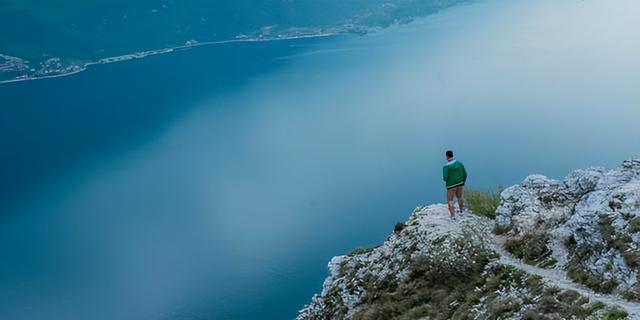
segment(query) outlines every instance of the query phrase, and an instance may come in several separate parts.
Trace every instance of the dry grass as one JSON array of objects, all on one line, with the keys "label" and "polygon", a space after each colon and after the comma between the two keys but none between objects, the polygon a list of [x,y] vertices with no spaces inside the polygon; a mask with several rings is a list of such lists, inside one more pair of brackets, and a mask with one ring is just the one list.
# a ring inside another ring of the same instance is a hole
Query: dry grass
[{"label": "dry grass", "polygon": [[464,193],[464,197],[465,203],[468,209],[473,213],[477,215],[485,216],[495,220],[496,215],[496,211],[499,205],[501,200],[500,195],[502,188],[499,188],[499,191],[496,192],[492,191],[483,191],[472,189],[465,189]]}]

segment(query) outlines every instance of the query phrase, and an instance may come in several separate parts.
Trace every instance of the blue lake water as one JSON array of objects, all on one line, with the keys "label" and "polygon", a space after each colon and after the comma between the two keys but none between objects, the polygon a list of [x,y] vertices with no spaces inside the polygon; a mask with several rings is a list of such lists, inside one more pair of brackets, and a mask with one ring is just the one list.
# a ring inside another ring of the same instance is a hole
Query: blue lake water
[{"label": "blue lake water", "polygon": [[397,221],[404,221],[415,206],[443,201],[441,170],[444,150],[452,147],[470,171],[470,185],[479,189],[519,183],[529,173],[543,173],[560,179],[572,169],[594,165],[611,167],[638,153],[640,146],[640,44],[638,40],[640,5],[632,1],[493,1],[458,7],[405,26],[393,27],[371,35],[217,45],[93,68],[69,77],[0,85],[0,165],[0,319],[292,319],[314,292],[320,291],[329,257],[383,241]]}]

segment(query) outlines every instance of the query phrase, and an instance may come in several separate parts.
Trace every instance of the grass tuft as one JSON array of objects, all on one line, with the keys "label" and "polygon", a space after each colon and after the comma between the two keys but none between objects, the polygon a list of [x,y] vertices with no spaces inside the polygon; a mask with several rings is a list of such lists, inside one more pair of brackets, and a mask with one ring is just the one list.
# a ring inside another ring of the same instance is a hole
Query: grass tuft
[{"label": "grass tuft", "polygon": [[628,317],[628,313],[618,307],[608,307],[610,308],[606,308],[603,316],[602,319],[609,320],[614,320],[627,319]]},{"label": "grass tuft", "polygon": [[505,244],[505,249],[518,258],[523,260],[526,264],[537,265],[546,268],[554,266],[557,262],[551,255],[551,251],[548,246],[548,243],[550,239],[548,234],[544,233],[528,233],[517,239],[509,239]]},{"label": "grass tuft", "polygon": [[500,193],[503,187],[500,187],[498,192],[490,191],[483,191],[471,189],[465,189],[464,195],[465,203],[468,209],[473,213],[477,215],[488,217],[495,220],[496,215],[496,211],[501,202]]},{"label": "grass tuft", "polygon": [[374,250],[374,247],[358,247],[352,250],[346,255],[351,256],[365,254],[369,253]]}]

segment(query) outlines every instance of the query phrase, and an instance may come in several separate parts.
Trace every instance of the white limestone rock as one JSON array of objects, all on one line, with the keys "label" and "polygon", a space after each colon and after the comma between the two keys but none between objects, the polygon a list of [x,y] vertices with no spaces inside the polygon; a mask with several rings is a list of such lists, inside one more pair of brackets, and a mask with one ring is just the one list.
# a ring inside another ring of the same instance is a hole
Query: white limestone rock
[{"label": "white limestone rock", "polygon": [[391,235],[381,246],[350,255],[334,257],[328,265],[329,275],[324,282],[322,292],[314,296],[311,303],[302,309],[297,319],[335,319],[350,318],[358,309],[358,305],[367,292],[365,288],[373,286],[382,281],[400,282],[408,275],[410,264],[420,257],[430,256],[435,257],[442,263],[453,265],[467,259],[474,259],[457,251],[450,242],[468,230],[474,230],[473,235],[466,235],[465,240],[488,246],[488,240],[485,236],[492,225],[488,219],[468,214],[464,215],[460,222],[452,223],[446,205],[432,205],[432,206],[416,208],[406,223],[404,229]]},{"label": "white limestone rock", "polygon": [[[633,225],[640,222],[640,200],[640,159],[625,160],[620,168],[609,171],[599,168],[592,168],[574,171],[562,181],[556,181],[540,175],[533,175],[526,178],[522,184],[510,187],[501,194],[502,202],[496,213],[496,225],[511,237],[518,237],[526,233],[548,233],[551,237],[550,246],[558,263],[557,268],[563,268],[573,258],[573,263],[580,262],[586,271],[617,282],[617,291],[636,290],[638,266],[632,260],[631,254],[640,247],[640,235]],[[588,248],[590,256],[577,259],[575,247]],[[571,243],[572,248],[565,247],[565,243]]]}]

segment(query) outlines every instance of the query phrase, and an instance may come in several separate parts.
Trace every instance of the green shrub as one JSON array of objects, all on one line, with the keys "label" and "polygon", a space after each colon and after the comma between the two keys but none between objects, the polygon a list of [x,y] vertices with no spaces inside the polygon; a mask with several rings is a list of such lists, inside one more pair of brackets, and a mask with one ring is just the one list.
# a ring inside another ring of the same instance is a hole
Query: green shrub
[{"label": "green shrub", "polygon": [[601,215],[599,218],[599,226],[605,240],[609,248],[612,248],[622,252],[626,251],[629,247],[629,245],[632,241],[631,237],[627,234],[623,233],[616,233],[616,229],[612,225],[614,218],[610,215]]},{"label": "green shrub", "polygon": [[489,313],[492,314],[502,316],[497,318],[502,318],[502,317],[511,315],[521,309],[521,305],[513,298],[507,298],[503,300],[496,300],[489,303]]},{"label": "green shrub", "polygon": [[592,314],[599,310],[607,308],[605,307],[607,306],[603,303],[599,301],[597,301],[588,305],[586,311],[590,314]]},{"label": "green shrub", "polygon": [[[631,247],[632,239],[630,235],[624,232],[621,233],[616,231],[612,224],[614,219],[611,215],[601,215],[599,218],[599,226],[608,248],[611,248],[619,251],[624,259],[626,264],[631,268],[640,268],[640,251],[635,250]],[[628,232],[635,233],[639,223],[635,218],[629,222]]]},{"label": "green shrub", "polygon": [[534,310],[528,310],[524,313],[523,318],[525,320],[542,320],[546,318],[538,312]]},{"label": "green shrub", "polygon": [[610,307],[606,308],[604,313],[602,319],[607,320],[614,320],[627,319],[628,315],[628,313],[618,307]]},{"label": "green shrub", "polygon": [[603,275],[592,273],[579,263],[577,263],[574,261],[570,261],[567,267],[567,274],[569,278],[577,282],[585,285],[591,289],[597,292],[606,293],[610,293],[618,286],[618,282],[613,279],[605,279]]},{"label": "green shrub", "polygon": [[493,229],[493,233],[497,235],[502,235],[508,232],[509,230],[509,226],[505,226],[496,224]]},{"label": "green shrub", "polygon": [[571,251],[574,251],[577,245],[577,242],[574,236],[572,235],[569,236],[569,237],[565,239],[564,243],[565,247]]},{"label": "green shrub", "polygon": [[[599,218],[599,226],[605,241],[601,244],[578,244],[572,235],[565,244],[571,255],[566,267],[568,277],[574,281],[585,285],[596,292],[606,293],[610,293],[620,284],[614,279],[606,279],[603,274],[594,272],[587,268],[587,262],[595,255],[600,255],[612,248],[619,248],[623,257],[628,265],[637,265],[638,257],[635,252],[627,251],[628,247],[628,237],[624,236],[622,237],[615,234],[615,230],[612,225],[613,219],[611,215],[601,215]],[[610,269],[611,265],[605,265],[605,270]]]},{"label": "green shrub", "polygon": [[506,250],[508,251],[516,257],[523,260],[526,263],[543,267],[551,267],[557,262],[551,255],[551,251],[548,246],[548,243],[550,239],[548,234],[544,233],[528,233],[517,239],[510,239],[506,241],[505,246]]},{"label": "green shrub", "polygon": [[640,232],[640,217],[634,217],[629,223],[628,232],[631,233],[635,233]]},{"label": "green shrub", "polygon": [[637,288],[633,289],[632,289],[624,291],[621,294],[623,298],[632,301],[640,301],[640,293]]},{"label": "green shrub", "polygon": [[[467,189],[464,193],[464,197],[465,203],[468,209],[473,213],[477,215],[484,216],[495,219],[496,215],[496,211],[499,205],[501,200],[500,195],[500,191],[496,192],[490,191],[482,191],[471,189]],[[499,190],[503,189],[500,186]]]},{"label": "green shrub", "polygon": [[356,255],[369,253],[375,249],[372,247],[357,247],[349,252],[348,255],[351,256]]},{"label": "green shrub", "polygon": [[556,313],[561,316],[562,319],[568,319],[574,317],[578,319],[584,319],[592,313],[589,309],[588,306],[589,299],[580,295],[576,292],[571,290],[561,290],[556,287],[552,287],[546,289],[541,297],[536,310],[543,313],[548,314]]}]

